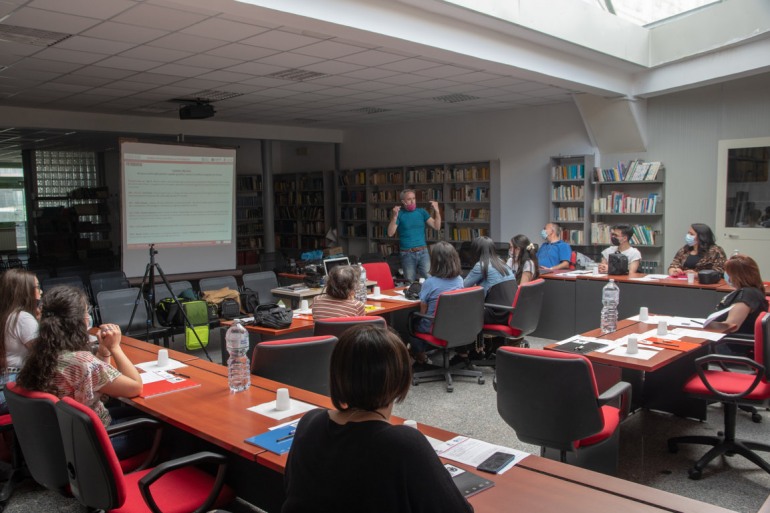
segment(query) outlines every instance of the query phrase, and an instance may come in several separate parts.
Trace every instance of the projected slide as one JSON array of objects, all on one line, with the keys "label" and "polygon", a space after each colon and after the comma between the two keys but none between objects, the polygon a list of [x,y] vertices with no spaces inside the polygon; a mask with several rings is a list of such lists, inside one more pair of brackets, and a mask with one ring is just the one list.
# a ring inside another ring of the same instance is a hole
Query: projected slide
[{"label": "projected slide", "polygon": [[235,156],[177,155],[125,152],[123,156],[124,173],[125,223],[126,243],[129,249],[145,248],[147,244],[154,243],[158,247],[166,247],[226,244],[232,243],[233,219],[232,205]]}]

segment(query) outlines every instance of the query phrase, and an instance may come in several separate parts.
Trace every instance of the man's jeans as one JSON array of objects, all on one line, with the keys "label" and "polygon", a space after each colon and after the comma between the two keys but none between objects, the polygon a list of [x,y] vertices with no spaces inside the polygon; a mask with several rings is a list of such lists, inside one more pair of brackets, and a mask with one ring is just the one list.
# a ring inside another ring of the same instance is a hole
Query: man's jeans
[{"label": "man's jeans", "polygon": [[430,259],[429,252],[426,248],[422,250],[414,252],[401,251],[400,256],[404,277],[411,282],[415,280],[418,277],[427,278],[430,267]]}]

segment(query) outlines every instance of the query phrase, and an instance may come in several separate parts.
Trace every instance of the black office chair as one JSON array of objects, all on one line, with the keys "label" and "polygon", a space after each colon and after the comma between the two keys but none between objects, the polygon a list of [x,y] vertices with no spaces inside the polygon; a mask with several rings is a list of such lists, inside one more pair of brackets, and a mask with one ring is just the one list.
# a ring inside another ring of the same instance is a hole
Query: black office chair
[{"label": "black office chair", "polygon": [[[97,297],[97,302],[102,322],[107,323],[117,324],[125,335],[142,340],[152,339],[157,344],[159,339],[163,338],[165,347],[168,347],[168,328],[154,326],[153,317],[148,317],[149,307],[143,295],[139,294],[139,288],[127,288],[100,292]],[[133,320],[130,318],[133,311]]]},{"label": "black office chair", "polygon": [[218,290],[224,288],[228,288],[235,291],[239,291],[240,289],[234,276],[222,276],[218,277],[204,278],[199,281],[199,289],[201,292],[206,291]]},{"label": "black office chair", "polygon": [[[452,375],[476,377],[479,385],[485,383],[481,370],[450,368],[449,359],[449,351],[453,348],[467,345],[475,341],[483,326],[484,304],[484,289],[480,287],[472,287],[440,293],[433,316],[416,312],[411,312],[408,319],[408,327],[410,335],[442,350],[443,366],[413,373],[413,385],[419,385],[421,381],[445,380],[447,392],[453,392]],[[414,323],[420,319],[429,319],[431,323],[431,333],[416,332]]]},{"label": "black office chair", "polygon": [[[612,475],[617,473],[619,436],[619,424],[629,414],[631,385],[622,381],[599,395],[591,361],[581,355],[536,349],[502,346],[497,353],[497,408],[503,420],[513,428],[520,441],[541,446],[541,456]],[[619,406],[609,406],[614,401],[619,401]]]},{"label": "black office chair", "polygon": [[[525,337],[536,330],[538,325],[544,296],[544,279],[537,279],[516,287],[514,279],[494,285],[487,294],[485,307],[486,311],[486,318],[481,334],[493,337],[502,337],[507,345],[519,345],[523,347],[530,347]],[[509,306],[500,304],[506,300],[510,301]],[[513,293],[512,301],[510,298]]]},{"label": "black office chair", "polygon": [[81,277],[77,275],[69,275],[71,276],[55,277],[50,277],[40,281],[41,288],[44,293],[56,286],[63,285],[75,287],[87,293],[89,292]]},{"label": "black office chair", "polygon": [[95,310],[96,316],[95,323],[100,322],[100,315],[98,309],[96,298],[99,292],[107,290],[114,290],[118,289],[129,288],[130,285],[124,271],[107,271],[105,272],[91,273],[88,278],[89,284],[89,295],[91,304],[97,305]]},{"label": "black office chair", "polygon": [[258,293],[259,304],[273,303],[276,302],[271,290],[280,286],[276,275],[272,270],[260,272],[244,274],[243,277],[244,288],[250,289]]},{"label": "black office chair", "polygon": [[318,336],[323,335],[332,335],[339,338],[343,332],[352,327],[364,324],[378,326],[376,327],[387,328],[386,320],[382,317],[376,316],[353,316],[351,317],[339,317],[314,320],[314,335]]},{"label": "black office chair", "polygon": [[318,336],[270,341],[259,343],[253,348],[251,373],[255,375],[324,395],[329,396],[329,371],[331,355],[338,340],[336,336],[325,335]]},{"label": "black office chair", "polygon": [[164,283],[155,283],[155,298],[156,304],[166,298],[170,298],[172,291],[178,298],[182,292],[193,289],[191,282],[184,280],[183,281],[171,282],[169,284],[171,290],[169,290]]}]

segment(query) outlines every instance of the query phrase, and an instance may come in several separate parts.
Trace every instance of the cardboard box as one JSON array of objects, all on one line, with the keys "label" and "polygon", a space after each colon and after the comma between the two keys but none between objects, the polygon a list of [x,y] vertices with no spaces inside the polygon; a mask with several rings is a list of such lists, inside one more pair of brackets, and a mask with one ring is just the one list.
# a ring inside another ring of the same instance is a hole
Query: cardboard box
[{"label": "cardboard box", "polygon": [[323,255],[325,256],[329,256],[334,255],[343,254],[343,248],[338,246],[334,247],[330,247],[323,250]]}]

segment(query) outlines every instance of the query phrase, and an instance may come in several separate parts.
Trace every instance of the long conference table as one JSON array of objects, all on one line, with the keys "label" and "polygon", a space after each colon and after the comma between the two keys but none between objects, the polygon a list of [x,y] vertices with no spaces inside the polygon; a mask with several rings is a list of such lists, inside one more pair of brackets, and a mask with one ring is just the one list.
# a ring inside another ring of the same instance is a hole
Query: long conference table
[{"label": "long conference table", "polygon": [[657,312],[665,312],[669,315],[692,317],[705,317],[713,311],[723,296],[733,290],[722,280],[715,284],[688,284],[685,279],[669,278],[646,282],[646,275],[638,273],[624,276],[615,276],[584,274],[576,275],[569,271],[557,271],[544,275],[544,297],[538,328],[532,335],[537,337],[558,340],[599,327],[602,304],[602,289],[610,279],[614,279],[620,289],[619,318],[626,318],[638,314],[640,307],[644,306]]},{"label": "long conference table", "polygon": [[[226,367],[174,350],[169,350],[169,357],[185,364],[180,370],[201,386],[150,398],[132,398],[123,400],[146,413],[219,448],[273,475],[279,484],[287,462],[287,455],[280,456],[244,442],[245,438],[267,431],[271,427],[300,416],[279,420],[248,411],[247,408],[274,400],[276,389],[283,387],[289,388],[291,397],[324,408],[332,408],[330,398],[256,376],[251,376],[251,385],[245,392],[231,393],[228,388]],[[727,513],[729,510],[663,491],[532,455],[506,473],[492,477],[495,486],[469,498],[475,510],[480,513],[506,511],[512,508],[533,513],[568,511],[572,513],[594,513],[598,511],[651,512]],[[138,363],[157,360],[158,346],[123,336],[122,345],[131,362]],[[249,498],[259,507],[279,504],[282,499],[282,487],[276,484],[268,491],[278,497]],[[455,434],[436,427],[420,424],[417,428],[424,434],[440,440],[450,440]],[[241,474],[235,491],[241,496],[248,495],[249,489],[257,486],[258,479]],[[390,419],[393,424],[401,424],[404,420],[395,416]],[[451,462],[477,474],[475,469]]]}]

